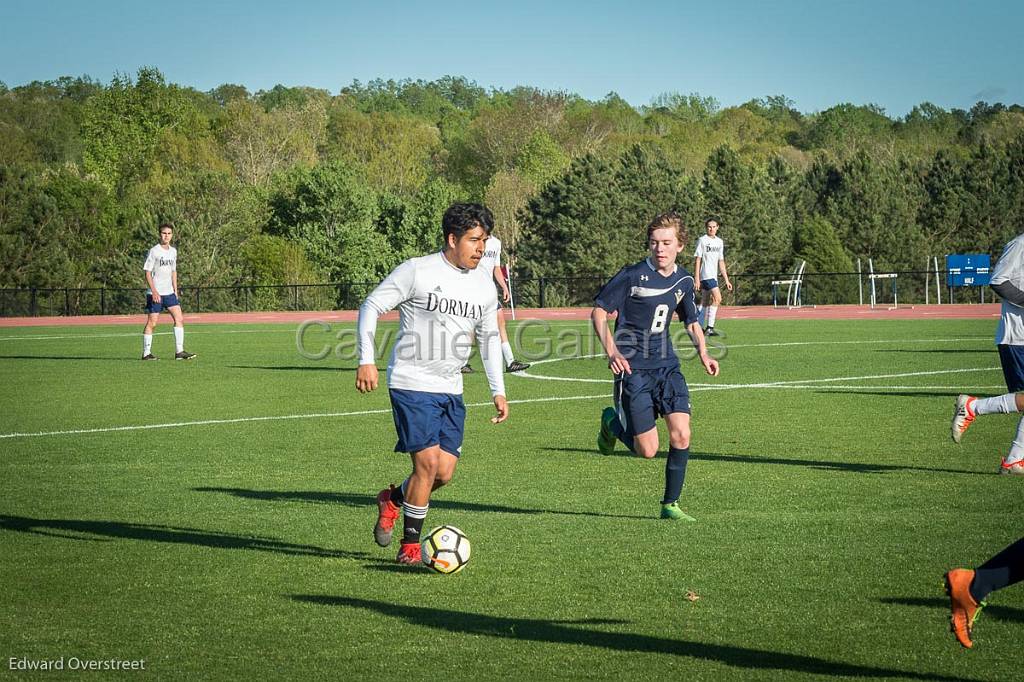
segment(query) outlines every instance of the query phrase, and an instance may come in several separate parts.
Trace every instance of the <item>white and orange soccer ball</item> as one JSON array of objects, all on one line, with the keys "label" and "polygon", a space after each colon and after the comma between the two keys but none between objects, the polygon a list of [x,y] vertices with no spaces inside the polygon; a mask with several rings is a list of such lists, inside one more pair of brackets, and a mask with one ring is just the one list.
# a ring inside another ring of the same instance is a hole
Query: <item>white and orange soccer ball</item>
[{"label": "white and orange soccer ball", "polygon": [[427,533],[421,544],[423,563],[437,572],[445,574],[452,574],[461,571],[470,560],[471,548],[469,540],[461,530],[453,526],[444,525],[433,529]]}]

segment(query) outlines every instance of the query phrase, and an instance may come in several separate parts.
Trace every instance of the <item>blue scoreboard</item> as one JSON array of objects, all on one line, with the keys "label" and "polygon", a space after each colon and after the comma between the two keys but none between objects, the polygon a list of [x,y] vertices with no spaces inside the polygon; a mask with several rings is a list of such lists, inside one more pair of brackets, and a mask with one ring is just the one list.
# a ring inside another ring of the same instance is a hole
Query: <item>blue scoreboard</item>
[{"label": "blue scoreboard", "polygon": [[957,254],[946,256],[947,286],[954,287],[988,286],[990,282],[990,256],[986,254]]}]

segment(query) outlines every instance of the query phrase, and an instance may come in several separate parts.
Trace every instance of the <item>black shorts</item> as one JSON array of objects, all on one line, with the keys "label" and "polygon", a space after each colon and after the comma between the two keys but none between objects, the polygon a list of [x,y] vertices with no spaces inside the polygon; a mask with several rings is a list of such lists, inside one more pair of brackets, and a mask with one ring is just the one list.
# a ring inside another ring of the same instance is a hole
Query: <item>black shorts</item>
[{"label": "black shorts", "polygon": [[624,418],[627,432],[634,435],[646,432],[655,427],[657,418],[672,413],[690,413],[690,402],[687,384],[677,364],[669,367],[646,369],[634,369],[631,374],[620,375],[615,381],[615,405],[620,414],[620,418]]}]

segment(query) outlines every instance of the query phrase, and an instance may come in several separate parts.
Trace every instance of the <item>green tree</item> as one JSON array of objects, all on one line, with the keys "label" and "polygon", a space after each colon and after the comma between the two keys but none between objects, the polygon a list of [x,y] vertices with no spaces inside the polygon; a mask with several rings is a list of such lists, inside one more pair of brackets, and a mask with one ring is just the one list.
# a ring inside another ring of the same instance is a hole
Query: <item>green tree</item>
[{"label": "green tree", "polygon": [[814,216],[797,226],[794,237],[794,249],[798,260],[806,261],[802,298],[804,302],[818,304],[847,304],[857,301],[857,281],[855,275],[815,275],[819,273],[855,273],[854,265],[842,245],[832,225],[821,216]]}]

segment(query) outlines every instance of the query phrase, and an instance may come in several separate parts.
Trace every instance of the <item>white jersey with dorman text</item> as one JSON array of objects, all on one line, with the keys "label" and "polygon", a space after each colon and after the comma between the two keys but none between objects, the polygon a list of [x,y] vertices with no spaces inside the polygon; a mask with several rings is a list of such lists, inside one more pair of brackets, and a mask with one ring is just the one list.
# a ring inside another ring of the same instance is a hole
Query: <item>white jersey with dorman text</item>
[{"label": "white jersey with dorman text", "polygon": [[494,236],[489,236],[485,243],[485,251],[478,265],[477,269],[483,277],[489,280],[493,280],[494,276],[494,268],[500,266],[501,262],[502,243],[500,239]]},{"label": "white jersey with dorman text", "polygon": [[699,280],[718,279],[719,263],[724,257],[724,243],[722,239],[718,237],[712,237],[706,234],[700,237],[697,241],[694,257],[701,257],[700,273],[697,273]]},{"label": "white jersey with dorman text", "polygon": [[144,266],[144,271],[152,273],[152,278],[158,294],[163,296],[175,293],[171,274],[176,271],[176,260],[177,252],[175,247],[163,248],[159,243],[149,250]]},{"label": "white jersey with dorman text", "polygon": [[374,364],[376,359],[376,328],[379,315],[397,307],[400,314],[399,330],[387,369],[388,388],[460,395],[463,391],[462,367],[468,362],[474,337],[479,345],[481,357],[493,395],[505,394],[501,346],[497,325],[497,298],[494,286],[485,282],[476,271],[457,268],[439,253],[404,261],[369,295],[359,310],[358,333],[360,364]]},{"label": "white jersey with dorman text", "polygon": [[[1024,233],[1011,241],[1005,246],[1003,252],[996,263],[991,274],[990,285],[996,285],[1007,281],[1020,290],[1024,291]],[[1019,345],[1024,345],[1024,309],[1004,299],[1001,303],[1001,313],[996,335],[996,344]]]}]

